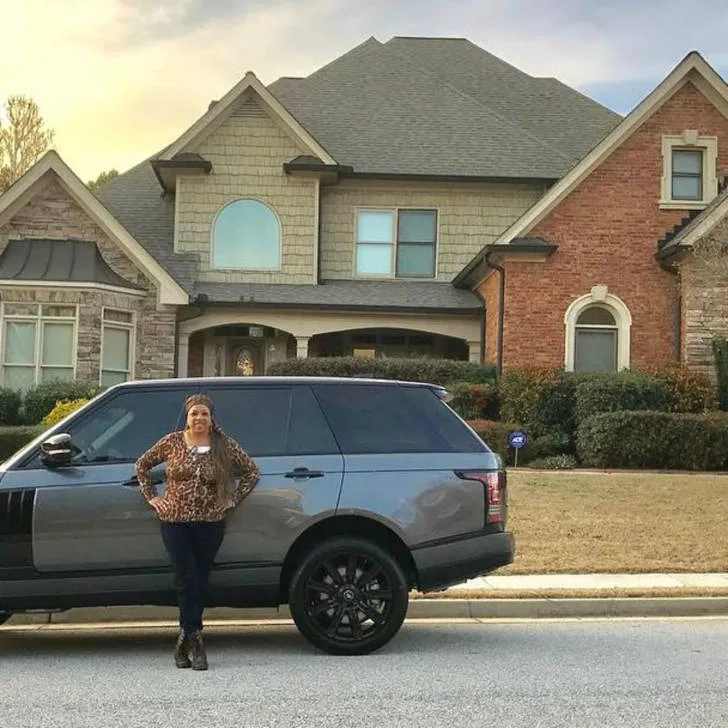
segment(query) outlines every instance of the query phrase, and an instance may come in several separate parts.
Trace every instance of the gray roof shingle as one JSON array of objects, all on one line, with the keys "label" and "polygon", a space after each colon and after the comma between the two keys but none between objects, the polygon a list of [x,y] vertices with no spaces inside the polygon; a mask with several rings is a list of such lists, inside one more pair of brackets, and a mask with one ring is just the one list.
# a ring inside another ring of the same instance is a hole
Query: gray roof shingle
[{"label": "gray roof shingle", "polygon": [[317,285],[271,284],[238,284],[199,282],[195,285],[194,293],[206,295],[211,302],[243,303],[252,306],[281,305],[317,308],[325,307],[343,310],[378,309],[384,311],[400,310],[463,313],[482,311],[483,302],[469,290],[457,289],[448,283],[426,281],[392,281],[330,280]]}]

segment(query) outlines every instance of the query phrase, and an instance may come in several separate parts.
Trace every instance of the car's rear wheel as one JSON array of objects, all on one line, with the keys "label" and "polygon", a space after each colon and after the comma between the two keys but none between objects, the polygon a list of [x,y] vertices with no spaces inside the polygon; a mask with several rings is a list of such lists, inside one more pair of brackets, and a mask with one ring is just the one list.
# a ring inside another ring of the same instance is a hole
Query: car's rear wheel
[{"label": "car's rear wheel", "polygon": [[12,613],[0,611],[0,625],[1,625],[8,621],[12,615]]},{"label": "car's rear wheel", "polygon": [[289,593],[289,605],[294,620],[301,634],[315,646],[331,654],[346,655],[366,654],[382,647],[397,633],[405,618],[408,602],[407,582],[400,566],[392,556],[380,547],[364,539],[337,537],[321,543],[306,555],[293,576]]}]

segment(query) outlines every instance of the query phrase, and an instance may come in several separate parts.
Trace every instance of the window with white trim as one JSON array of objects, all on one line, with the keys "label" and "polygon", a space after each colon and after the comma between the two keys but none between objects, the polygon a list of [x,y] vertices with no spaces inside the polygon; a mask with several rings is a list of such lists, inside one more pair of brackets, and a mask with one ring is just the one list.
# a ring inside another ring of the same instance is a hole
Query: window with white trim
[{"label": "window with white trim", "polygon": [[571,303],[564,315],[565,333],[565,367],[567,371],[616,371],[630,367],[631,331],[632,318],[629,310],[622,300],[609,292],[606,285],[594,285],[589,293],[578,298]]},{"label": "window with white trim", "polygon": [[275,212],[264,203],[251,199],[240,199],[229,203],[220,210],[213,225],[212,238],[212,267],[220,269],[279,270],[281,265],[281,225]]},{"label": "window with white trim", "polygon": [[717,137],[700,136],[696,130],[687,130],[679,135],[666,135],[662,137],[663,174],[662,178],[660,207],[664,209],[702,209],[718,194],[717,177]]},{"label": "window with white trim", "polygon": [[430,209],[362,209],[357,212],[355,272],[360,277],[435,278],[437,227],[437,211]]},{"label": "window with white trim", "polygon": [[102,318],[102,339],[100,381],[101,386],[106,387],[133,379],[134,325],[134,313],[127,311],[104,308]]},{"label": "window with white trim", "polygon": [[25,390],[40,383],[56,380],[73,380],[75,373],[75,358],[78,310],[76,305],[4,302],[2,306],[2,386],[17,390]]}]

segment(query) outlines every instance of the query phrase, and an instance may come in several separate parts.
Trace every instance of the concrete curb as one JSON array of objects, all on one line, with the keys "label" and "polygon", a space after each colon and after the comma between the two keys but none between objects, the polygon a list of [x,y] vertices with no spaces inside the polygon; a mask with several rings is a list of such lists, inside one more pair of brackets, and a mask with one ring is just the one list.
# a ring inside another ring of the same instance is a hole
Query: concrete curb
[{"label": "concrete curb", "polygon": [[[481,599],[416,599],[410,601],[407,619],[518,619],[612,617],[671,617],[728,616],[728,597],[666,597],[660,598]],[[49,615],[45,613],[16,615],[7,624],[7,628],[43,624],[76,625],[114,623],[174,623],[177,618],[176,609],[159,607],[114,607],[77,609]],[[206,619],[212,622],[241,621],[291,620],[291,615],[287,605],[278,609],[240,609],[214,608],[206,611]]]}]

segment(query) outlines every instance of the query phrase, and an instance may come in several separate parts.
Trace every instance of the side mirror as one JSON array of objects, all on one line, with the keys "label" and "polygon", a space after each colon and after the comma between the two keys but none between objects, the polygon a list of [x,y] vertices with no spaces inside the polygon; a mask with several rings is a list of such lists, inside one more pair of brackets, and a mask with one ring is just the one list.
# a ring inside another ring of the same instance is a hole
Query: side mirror
[{"label": "side mirror", "polygon": [[50,437],[41,443],[42,463],[48,467],[57,467],[69,464],[72,458],[73,450],[71,436],[65,433],[59,433]]}]

